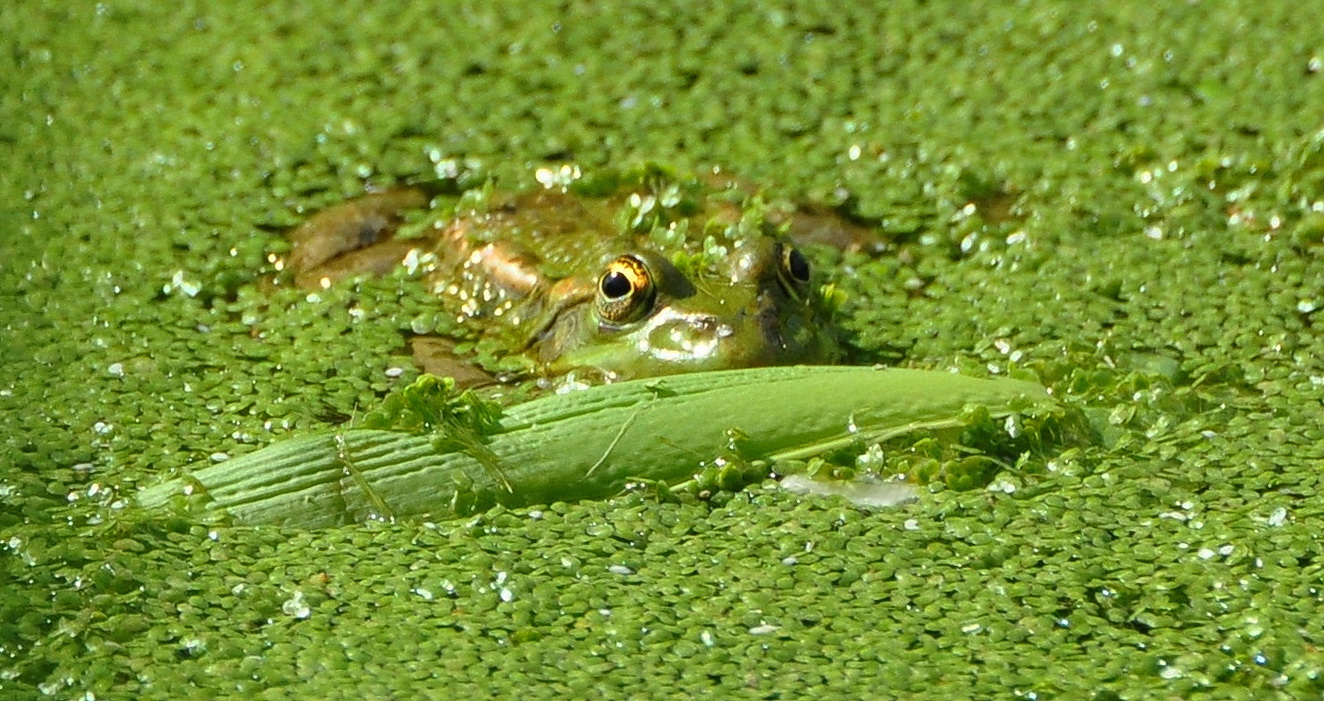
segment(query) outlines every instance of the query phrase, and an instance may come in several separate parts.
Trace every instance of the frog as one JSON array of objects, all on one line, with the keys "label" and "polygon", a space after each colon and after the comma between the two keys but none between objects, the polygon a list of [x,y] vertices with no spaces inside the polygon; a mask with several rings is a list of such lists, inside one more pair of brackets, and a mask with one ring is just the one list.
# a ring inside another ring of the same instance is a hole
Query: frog
[{"label": "frog", "polygon": [[[517,359],[516,370],[497,375],[454,358],[455,343],[439,336],[418,335],[409,339],[415,362],[424,372],[454,377],[463,386],[478,386],[536,375],[605,382],[682,373],[775,365],[836,363],[844,353],[832,313],[840,295],[813,267],[797,242],[860,237],[859,227],[820,209],[766,203],[757,189],[730,177],[679,176],[656,168],[588,177],[576,166],[537,170],[534,185],[501,192],[492,181],[467,189],[450,205],[424,185],[398,185],[367,193],[315,213],[292,230],[290,250],[282,265],[297,286],[315,291],[359,275],[385,275],[402,265],[421,277],[440,307],[506,357]],[[428,212],[406,237],[399,234],[404,220],[418,210]]]}]

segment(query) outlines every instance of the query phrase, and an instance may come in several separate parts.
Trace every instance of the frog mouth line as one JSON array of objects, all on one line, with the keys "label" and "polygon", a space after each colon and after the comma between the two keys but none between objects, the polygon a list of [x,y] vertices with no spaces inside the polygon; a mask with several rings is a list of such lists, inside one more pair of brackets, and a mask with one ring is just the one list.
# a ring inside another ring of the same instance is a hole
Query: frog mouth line
[{"label": "frog mouth line", "polygon": [[[646,321],[640,330],[636,349],[641,354],[650,356],[662,361],[680,364],[693,364],[717,357],[729,358],[747,353],[746,361],[758,364],[772,362],[775,357],[792,349],[775,303],[765,300],[758,305],[758,310],[744,309],[726,317],[710,314],[687,314],[668,309],[661,310]],[[727,342],[737,336],[737,329],[752,322],[756,323],[760,334],[760,342],[747,349],[732,350]]]},{"label": "frog mouth line", "polygon": [[[667,362],[681,363],[712,358],[720,352],[723,340],[735,335],[735,327],[728,323],[723,323],[717,316],[706,314],[700,315],[680,313],[669,308],[658,311],[643,324],[636,347],[639,353]],[[660,346],[652,340],[660,334],[667,340],[666,346]]]}]

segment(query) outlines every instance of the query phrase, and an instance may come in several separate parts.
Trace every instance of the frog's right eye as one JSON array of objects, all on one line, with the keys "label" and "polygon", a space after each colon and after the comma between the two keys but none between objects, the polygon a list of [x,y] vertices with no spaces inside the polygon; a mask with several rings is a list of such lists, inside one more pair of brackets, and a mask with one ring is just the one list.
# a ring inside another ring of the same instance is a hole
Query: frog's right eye
[{"label": "frog's right eye", "polygon": [[598,310],[603,320],[613,324],[625,324],[640,319],[652,310],[656,297],[656,287],[650,272],[642,260],[635,256],[625,255],[617,258],[609,264],[598,281],[597,302]]},{"label": "frog's right eye", "polygon": [[803,298],[811,280],[811,272],[809,263],[800,251],[789,244],[778,243],[776,247],[780,260],[779,271],[779,278],[789,293],[798,299]]}]

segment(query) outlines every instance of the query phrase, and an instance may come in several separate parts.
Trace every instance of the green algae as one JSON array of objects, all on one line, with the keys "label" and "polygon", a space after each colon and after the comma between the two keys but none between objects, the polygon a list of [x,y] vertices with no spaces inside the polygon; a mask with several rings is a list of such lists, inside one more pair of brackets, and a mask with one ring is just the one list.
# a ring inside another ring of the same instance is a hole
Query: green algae
[{"label": "green algae", "polygon": [[[1315,29],[1301,6],[892,3],[869,6],[633,4],[554,15],[519,4],[277,4],[258,12],[128,2],[69,7],[10,2],[0,9],[0,154],[0,363],[0,696],[213,698],[223,689],[277,696],[623,695],[838,696],[1297,697],[1320,694],[1323,379],[1320,321],[1324,77]],[[1036,377],[1089,414],[1108,441],[1047,460],[1035,478],[992,491],[936,490],[908,509],[866,513],[840,502],[751,489],[720,503],[660,503],[645,496],[488,514],[460,524],[347,527],[313,534],[118,520],[120,497],[160,473],[221,452],[234,454],[356,415],[414,377],[400,335],[431,312],[418,287],[392,278],[315,294],[256,292],[284,224],[373,184],[438,173],[475,158],[503,182],[518,182],[534,163],[570,159],[588,165],[662,161],[683,168],[716,165],[782,194],[821,201],[875,224],[888,243],[886,255],[842,254],[845,319],[861,360]]]}]

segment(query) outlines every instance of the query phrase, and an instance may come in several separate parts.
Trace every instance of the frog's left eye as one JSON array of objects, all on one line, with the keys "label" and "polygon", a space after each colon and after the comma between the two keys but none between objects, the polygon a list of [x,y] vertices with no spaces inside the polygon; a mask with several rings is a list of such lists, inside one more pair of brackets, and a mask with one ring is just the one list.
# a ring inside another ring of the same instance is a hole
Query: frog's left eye
[{"label": "frog's left eye", "polygon": [[798,249],[788,244],[779,244],[780,254],[780,272],[782,280],[791,291],[801,291],[809,284],[811,276],[811,269],[808,261]]},{"label": "frog's left eye", "polygon": [[640,319],[652,310],[656,297],[656,288],[652,276],[642,260],[634,256],[626,255],[617,258],[610,263],[599,279],[598,283],[597,302],[599,313],[604,320],[616,324],[624,324]]}]

